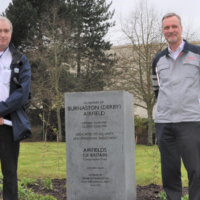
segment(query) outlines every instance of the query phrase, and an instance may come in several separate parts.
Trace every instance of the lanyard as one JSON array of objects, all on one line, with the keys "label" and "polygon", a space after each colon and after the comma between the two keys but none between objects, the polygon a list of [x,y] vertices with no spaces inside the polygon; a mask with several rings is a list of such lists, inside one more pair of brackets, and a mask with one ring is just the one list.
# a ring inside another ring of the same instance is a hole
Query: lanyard
[{"label": "lanyard", "polygon": [[7,47],[0,56],[0,59],[2,57],[5,52],[8,48],[9,47]]}]

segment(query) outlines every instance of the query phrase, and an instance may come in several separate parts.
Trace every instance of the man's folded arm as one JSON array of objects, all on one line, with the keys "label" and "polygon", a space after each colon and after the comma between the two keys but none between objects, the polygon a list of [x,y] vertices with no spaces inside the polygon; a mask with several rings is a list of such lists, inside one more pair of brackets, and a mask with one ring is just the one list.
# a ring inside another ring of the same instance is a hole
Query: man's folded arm
[{"label": "man's folded arm", "polygon": [[[29,93],[30,91],[30,87],[31,73],[30,66],[25,56],[22,56],[23,66],[20,70],[18,84],[19,82],[18,88],[7,98],[5,102],[1,101],[0,104],[0,117],[6,116],[7,115],[19,109],[22,109],[22,106],[27,102]],[[12,79],[11,81],[13,81]]]}]

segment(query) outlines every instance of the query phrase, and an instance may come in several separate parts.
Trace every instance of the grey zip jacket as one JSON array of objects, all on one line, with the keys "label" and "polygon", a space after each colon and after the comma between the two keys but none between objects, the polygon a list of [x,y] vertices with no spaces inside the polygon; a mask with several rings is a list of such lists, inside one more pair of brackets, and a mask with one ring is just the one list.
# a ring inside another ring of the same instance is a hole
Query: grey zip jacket
[{"label": "grey zip jacket", "polygon": [[185,42],[184,48],[175,61],[172,57],[171,58],[167,47],[164,51],[163,51],[156,55],[153,61],[152,68],[153,89],[157,98],[157,103],[155,109],[155,123],[168,123],[189,122],[200,121],[200,47],[195,45],[189,44],[186,40]]}]

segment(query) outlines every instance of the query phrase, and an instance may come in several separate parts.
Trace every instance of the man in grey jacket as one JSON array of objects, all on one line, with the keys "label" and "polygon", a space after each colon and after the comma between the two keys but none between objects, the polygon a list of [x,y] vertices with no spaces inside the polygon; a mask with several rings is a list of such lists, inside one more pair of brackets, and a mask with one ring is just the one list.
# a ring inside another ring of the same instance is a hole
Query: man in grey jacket
[{"label": "man in grey jacket", "polygon": [[157,98],[157,102],[155,110],[156,133],[161,156],[162,175],[163,187],[167,195],[168,200],[181,200],[182,189],[181,178],[181,157],[188,173],[189,183],[189,200],[200,200],[200,47],[193,45],[182,39],[182,31],[181,18],[174,13],[167,13],[162,20],[162,27],[163,33],[168,43],[168,47],[163,51],[156,55],[153,61],[152,67],[153,89]]}]

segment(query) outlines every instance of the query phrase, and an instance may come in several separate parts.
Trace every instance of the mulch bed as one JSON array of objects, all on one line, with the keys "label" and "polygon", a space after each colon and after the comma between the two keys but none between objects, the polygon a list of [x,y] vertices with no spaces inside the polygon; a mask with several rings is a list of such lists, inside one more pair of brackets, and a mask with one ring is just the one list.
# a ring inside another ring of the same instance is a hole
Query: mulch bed
[{"label": "mulch bed", "polygon": [[[48,194],[49,195],[54,197],[58,199],[56,200],[65,200],[67,199],[66,194],[66,179],[52,179],[53,185],[54,185],[54,189],[52,190],[42,189],[40,185],[40,181],[38,179],[38,185],[31,186],[32,189],[35,193],[40,194],[44,196]],[[149,184],[151,185],[143,186],[137,186],[137,200],[158,200],[161,199],[157,196],[159,195],[162,190],[163,192],[162,186],[160,186],[153,184]],[[188,193],[188,189],[189,188],[185,187],[183,189],[183,196],[187,194]]]},{"label": "mulch bed", "polygon": [[[65,200],[67,199],[66,194],[66,179],[53,179],[52,181],[54,186],[54,190],[45,190],[38,186],[32,186],[32,188],[36,193],[44,195],[44,196],[48,194],[49,195],[53,196],[59,200]],[[162,190],[163,192],[162,186],[160,186],[153,184],[149,184],[151,185],[143,186],[137,186],[137,200],[156,200],[161,199],[157,196],[159,195]],[[186,195],[188,192],[188,188],[184,187],[186,188],[183,188],[183,195]],[[38,183],[39,185],[39,180]]]},{"label": "mulch bed", "polygon": [[[162,187],[163,186],[159,186],[154,184],[149,184],[151,185],[143,186],[139,186],[138,184],[137,189],[137,200],[156,200],[161,199],[157,196],[163,191],[164,191]],[[182,190],[182,196],[185,196],[188,192],[188,188],[186,187],[185,186]]]}]

